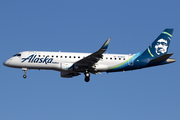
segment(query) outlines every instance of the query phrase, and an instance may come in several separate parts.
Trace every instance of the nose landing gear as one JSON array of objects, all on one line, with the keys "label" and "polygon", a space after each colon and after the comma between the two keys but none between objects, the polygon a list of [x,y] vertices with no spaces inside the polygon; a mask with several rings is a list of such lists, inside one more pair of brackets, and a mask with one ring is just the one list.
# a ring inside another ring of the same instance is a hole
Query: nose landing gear
[{"label": "nose landing gear", "polygon": [[25,74],[23,76],[24,79],[27,78],[27,74],[26,76],[27,72],[27,68],[22,68],[22,72],[23,70]]}]

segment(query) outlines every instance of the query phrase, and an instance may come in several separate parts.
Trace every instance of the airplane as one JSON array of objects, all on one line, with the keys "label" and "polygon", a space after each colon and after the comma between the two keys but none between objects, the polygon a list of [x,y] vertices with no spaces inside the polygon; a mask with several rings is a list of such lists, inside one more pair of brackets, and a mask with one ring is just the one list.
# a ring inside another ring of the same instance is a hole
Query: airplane
[{"label": "airplane", "polygon": [[173,30],[174,29],[165,29],[155,40],[145,51],[136,53],[134,54],[104,54],[104,53],[107,49],[110,41],[109,37],[105,43],[104,43],[100,49],[93,53],[86,53],[64,52],[54,52],[32,51],[25,51],[18,53],[6,60],[3,64],[4,65],[8,67],[19,68],[23,70],[21,71],[24,71],[23,79],[27,77],[27,70],[30,69],[34,69],[53,70],[61,72],[61,77],[67,78],[71,78],[78,75],[83,74],[85,75],[85,82],[89,82],[90,80],[90,74],[98,74],[102,72],[116,72],[133,70],[167,64],[175,62],[177,60],[169,58],[173,53],[167,53],[172,36]]}]

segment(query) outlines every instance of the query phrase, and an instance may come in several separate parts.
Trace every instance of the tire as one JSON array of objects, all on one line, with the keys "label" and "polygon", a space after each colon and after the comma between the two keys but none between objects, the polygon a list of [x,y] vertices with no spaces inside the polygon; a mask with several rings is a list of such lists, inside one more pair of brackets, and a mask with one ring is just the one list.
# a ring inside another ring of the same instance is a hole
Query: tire
[{"label": "tire", "polygon": [[26,77],[27,79],[27,75],[23,75],[24,80]]},{"label": "tire", "polygon": [[85,82],[89,82],[90,80],[90,78],[89,77],[85,77]]}]

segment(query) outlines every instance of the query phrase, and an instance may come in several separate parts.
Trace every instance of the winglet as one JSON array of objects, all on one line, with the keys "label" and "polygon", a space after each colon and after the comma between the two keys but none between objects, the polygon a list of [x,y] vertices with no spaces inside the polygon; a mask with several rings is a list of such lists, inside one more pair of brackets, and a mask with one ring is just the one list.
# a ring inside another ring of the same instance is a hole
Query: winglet
[{"label": "winglet", "polygon": [[101,48],[102,49],[106,50],[107,49],[111,38],[108,38],[106,42],[105,42]]}]

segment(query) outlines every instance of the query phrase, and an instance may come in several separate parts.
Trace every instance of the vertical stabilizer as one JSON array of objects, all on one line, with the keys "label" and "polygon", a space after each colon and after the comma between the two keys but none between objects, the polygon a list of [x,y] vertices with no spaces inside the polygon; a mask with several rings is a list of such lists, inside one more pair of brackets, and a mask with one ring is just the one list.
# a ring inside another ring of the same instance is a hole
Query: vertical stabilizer
[{"label": "vertical stabilizer", "polygon": [[174,29],[165,29],[156,39],[143,53],[142,55],[145,56],[149,56],[153,58],[156,58],[167,53],[168,51],[169,46],[171,41],[173,30]]}]

